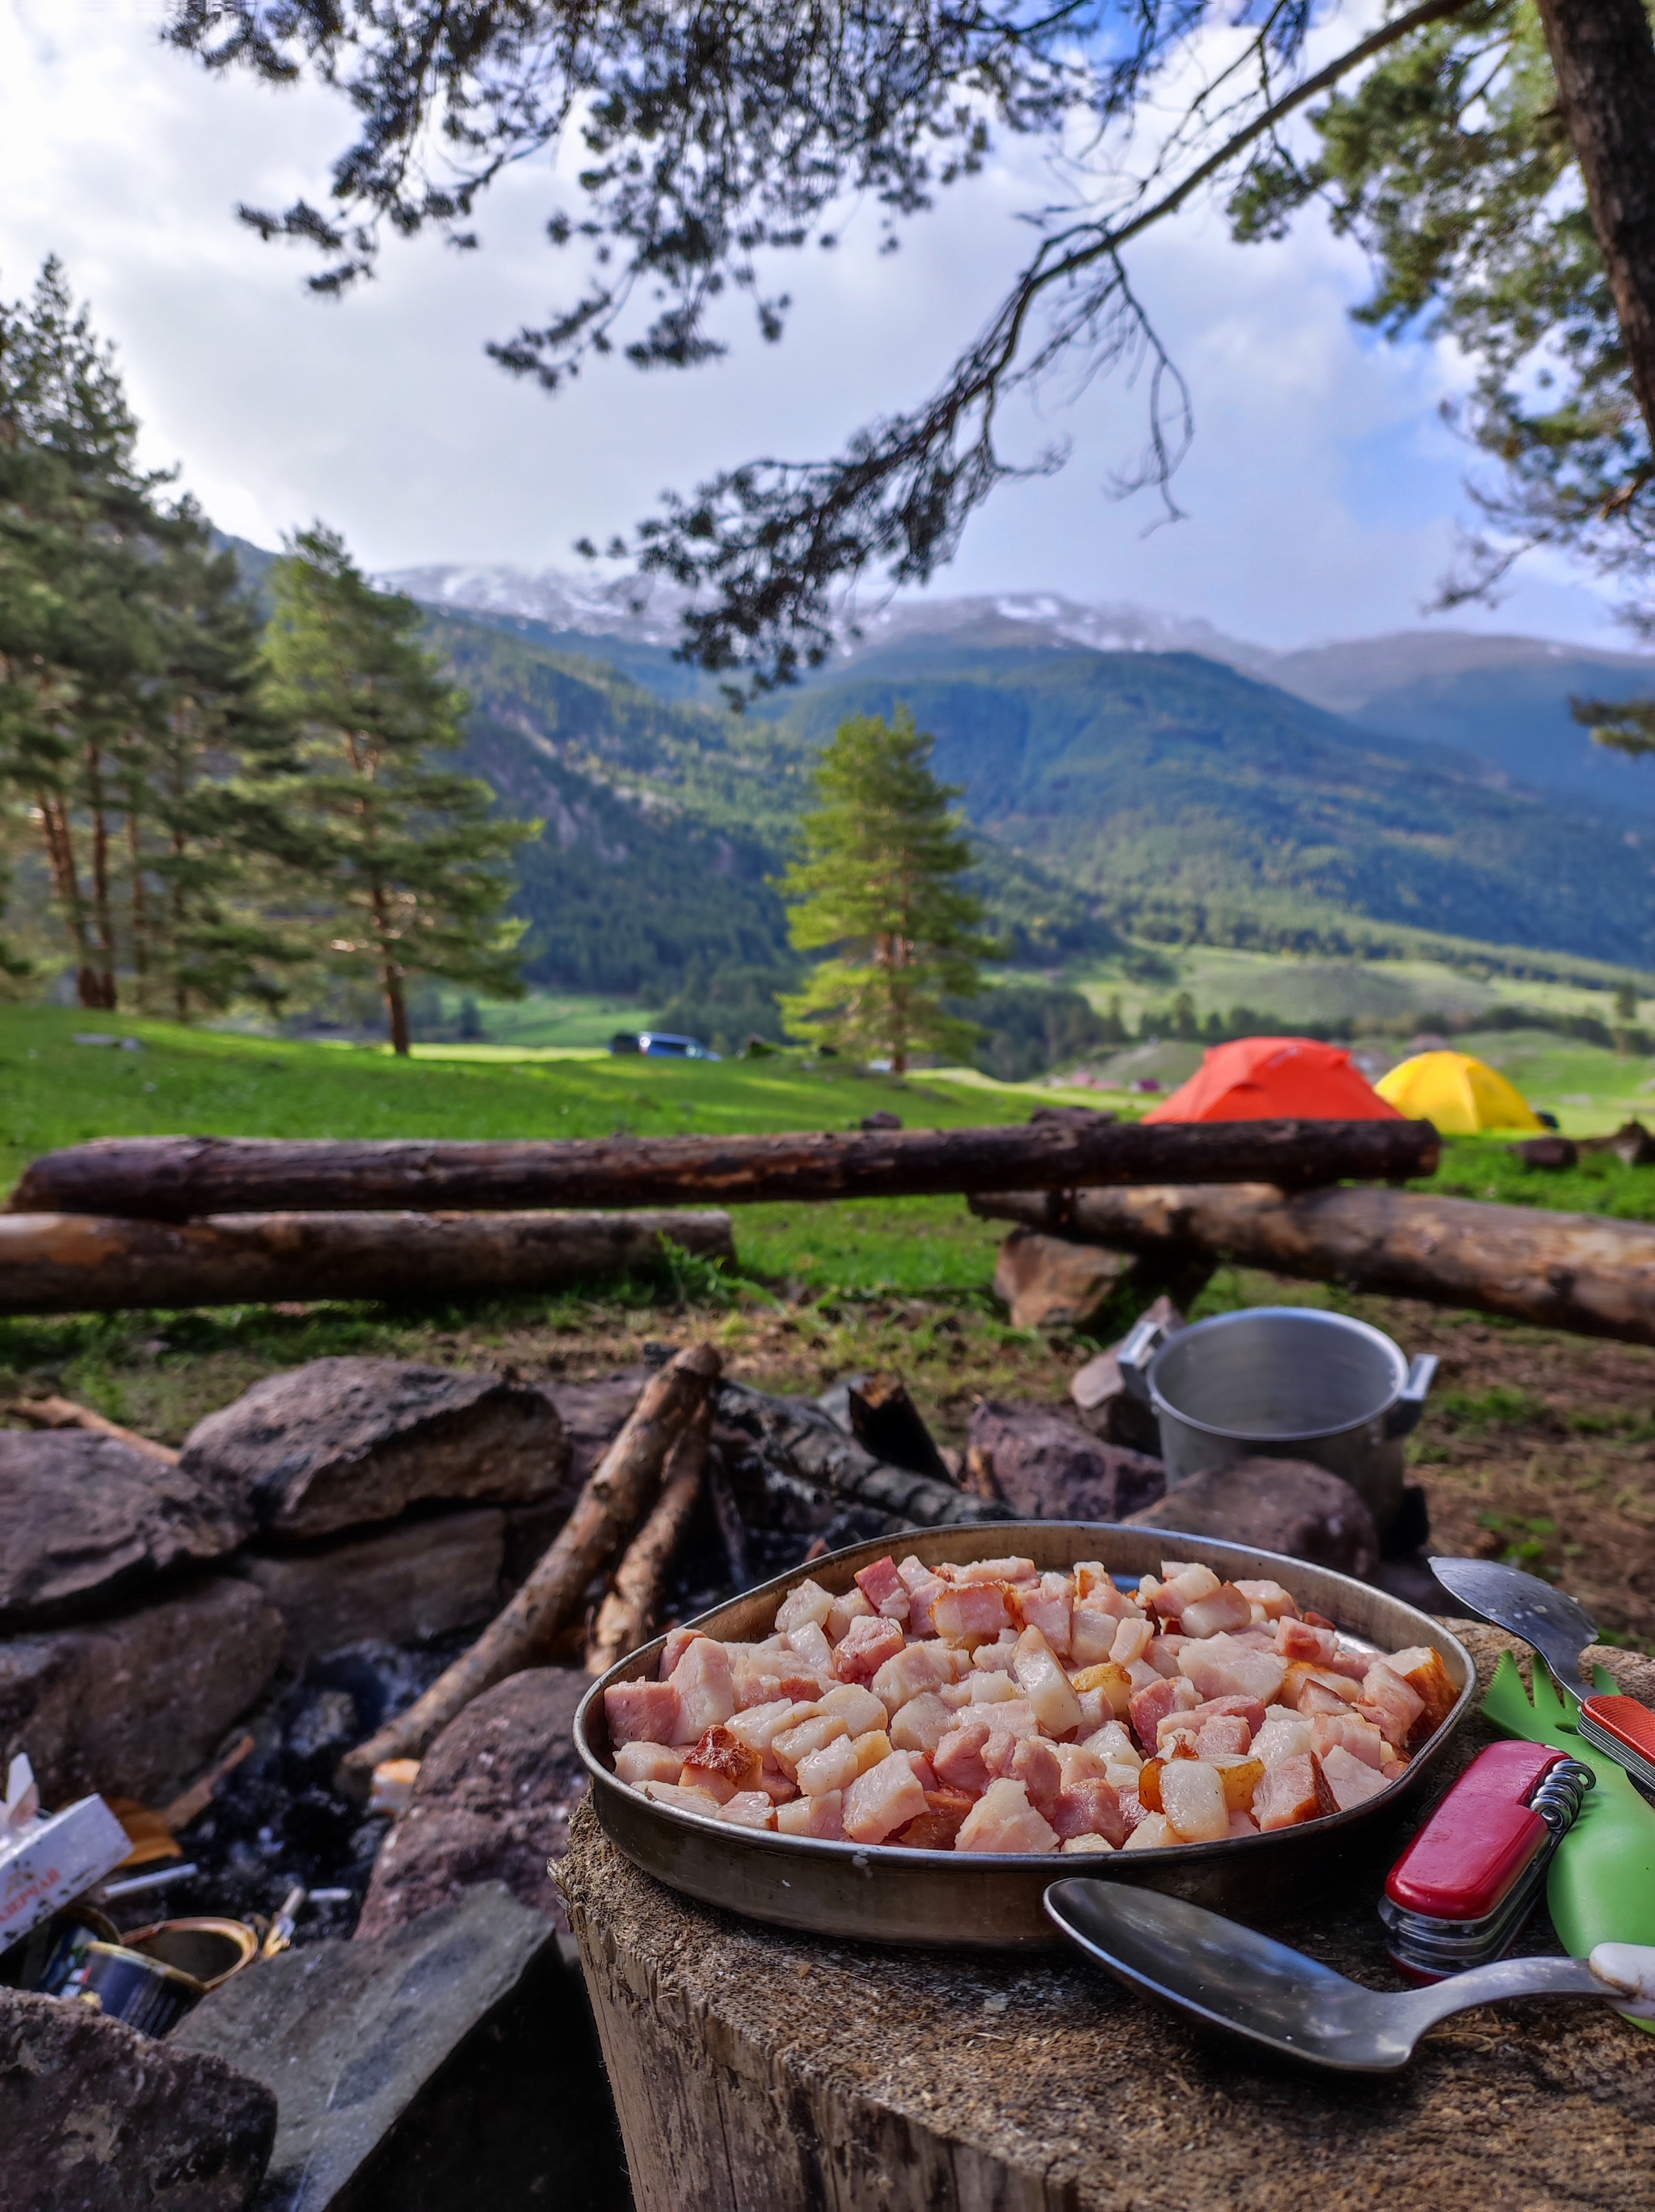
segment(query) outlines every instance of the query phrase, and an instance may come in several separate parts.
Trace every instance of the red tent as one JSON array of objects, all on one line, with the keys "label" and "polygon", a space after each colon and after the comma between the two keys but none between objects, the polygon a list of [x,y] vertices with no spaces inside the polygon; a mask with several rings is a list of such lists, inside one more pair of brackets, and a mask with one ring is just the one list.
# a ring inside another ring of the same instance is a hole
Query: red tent
[{"label": "red tent", "polygon": [[1146,1122],[1185,1122],[1282,1117],[1347,1120],[1403,1118],[1376,1092],[1342,1047],[1296,1037],[1252,1037],[1209,1048],[1198,1073],[1143,1117]]}]

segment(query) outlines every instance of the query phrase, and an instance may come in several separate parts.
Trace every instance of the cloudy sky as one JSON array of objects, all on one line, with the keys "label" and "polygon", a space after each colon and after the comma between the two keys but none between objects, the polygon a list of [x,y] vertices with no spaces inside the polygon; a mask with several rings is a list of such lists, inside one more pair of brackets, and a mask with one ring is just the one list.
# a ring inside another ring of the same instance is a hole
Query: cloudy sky
[{"label": "cloudy sky", "polygon": [[[1037,166],[1000,162],[910,228],[900,254],[879,258],[871,215],[852,219],[841,250],[787,273],[797,306],[781,347],[763,346],[737,316],[730,359],[692,374],[643,375],[618,362],[598,365],[557,400],[506,378],[482,349],[566,297],[573,276],[539,237],[558,192],[549,162],[515,171],[482,209],[483,252],[461,257],[429,240],[388,249],[378,281],[337,306],[306,295],[302,258],[238,226],[233,205],[323,198],[329,160],[347,141],[348,113],[320,90],[270,93],[248,80],[215,81],[157,43],[161,0],[0,0],[0,296],[15,297],[54,251],[118,347],[152,463],[173,465],[221,526],[265,544],[317,514],[336,525],[372,569],[447,561],[577,568],[571,542],[623,529],[650,511],[661,491],[761,451],[799,459],[828,452],[872,412],[918,399],[992,305],[1020,245],[1015,216],[1050,194]],[[1361,257],[1310,224],[1282,244],[1239,250],[1205,214],[1146,242],[1133,275],[1193,388],[1198,441],[1177,483],[1188,520],[1148,532],[1149,502],[1112,503],[1102,486],[1137,448],[1133,396],[1111,382],[1012,430],[1031,453],[1055,433],[1074,446],[1060,476],[1003,488],[978,518],[937,591],[1046,590],[1203,617],[1232,634],[1282,646],[1415,625],[1450,555],[1468,459],[1436,412],[1462,372],[1436,349],[1383,346],[1348,320],[1365,280]],[[1622,644],[1597,593],[1561,564],[1534,564],[1498,611],[1457,615],[1457,623]]]}]

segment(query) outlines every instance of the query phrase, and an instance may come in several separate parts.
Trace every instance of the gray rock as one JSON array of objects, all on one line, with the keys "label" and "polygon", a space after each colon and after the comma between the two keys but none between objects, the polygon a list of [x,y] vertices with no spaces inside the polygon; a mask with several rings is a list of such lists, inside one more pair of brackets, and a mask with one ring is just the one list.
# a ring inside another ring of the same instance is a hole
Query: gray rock
[{"label": "gray rock", "polygon": [[239,2212],[251,2203],[267,2165],[276,2128],[276,2100],[270,2088],[214,2056],[152,2040],[83,2005],[0,1989],[0,2199],[18,2212]]},{"label": "gray rock", "polygon": [[1158,1502],[1127,1516],[1132,1522],[1228,1540],[1316,1563],[1363,1579],[1373,1577],[1379,1561],[1379,1540],[1369,1508],[1350,1485],[1318,1466],[1295,1461],[1252,1456],[1226,1469],[1198,1475],[1174,1486]]},{"label": "gray rock", "polygon": [[283,1632],[282,1617],[252,1584],[228,1577],[207,1580],[167,1601],[130,1609],[94,1624],[0,1641],[0,1766],[19,1750],[28,1753],[46,1804],[56,1807],[94,1790],[155,1802],[170,1796],[204,1763],[230,1724],[254,1702],[279,1665]]},{"label": "gray rock", "polygon": [[491,1619],[500,1605],[506,1515],[496,1507],[415,1518],[367,1537],[334,1540],[292,1553],[251,1552],[237,1561],[234,1571],[254,1584],[282,1614],[285,1626],[282,1659],[295,1669],[312,1656],[324,1656],[364,1640],[418,1644]]},{"label": "gray rock", "polygon": [[1049,1406],[984,1400],[973,1409],[969,1429],[968,1461],[991,1476],[1003,1499],[1019,1516],[1037,1519],[1112,1522],[1124,1520],[1161,1494],[1165,1479],[1161,1461],[1098,1439],[1063,1412]]},{"label": "gray rock", "polygon": [[640,1365],[585,1382],[554,1382],[545,1386],[545,1393],[555,1404],[570,1443],[569,1483],[573,1492],[583,1485],[629,1415],[652,1369]]},{"label": "gray rock", "polygon": [[135,1586],[174,1570],[213,1560],[233,1550],[249,1532],[249,1522],[215,1486],[111,1437],[74,1429],[39,1432],[0,1431],[0,1626],[11,1630],[83,1616],[129,1594]]},{"label": "gray rock", "polygon": [[573,1713],[592,1678],[574,1668],[527,1669],[476,1698],[439,1736],[421,1762],[411,1801],[380,1849],[358,1928],[358,1939],[387,1933],[478,1882],[502,1881],[518,1900],[566,1927],[560,1893],[547,1873],[548,1862],[566,1853],[570,1818],[587,1784],[573,1740]]},{"label": "gray rock", "polygon": [[1118,1283],[1133,1265],[1131,1256],[1103,1247],[1080,1243],[1020,1227],[1008,1235],[997,1255],[993,1283],[994,1292],[1009,1308],[1011,1322],[1017,1328],[1061,1329],[1084,1328],[1099,1316]]},{"label": "gray rock", "polygon": [[[456,2199],[409,2190],[402,2131],[452,2081],[452,2063],[530,1982],[540,1983],[536,2013],[574,2010],[552,1924],[490,1883],[377,1940],[310,1944],[226,1982],[189,2014],[170,2039],[173,2048],[212,2054],[265,2081],[280,2100],[276,2139],[257,2212],[379,2212],[399,2203],[449,2204]],[[475,2084],[470,2123],[485,2158],[489,2137],[518,2126],[535,2134],[551,2108],[568,2124],[567,2083],[548,2073],[540,2082],[539,2112],[504,2110],[485,2079]],[[589,2124],[591,2086],[579,2086]],[[525,2200],[495,2192],[496,2206]],[[544,2201],[567,2201],[555,2188]]]},{"label": "gray rock", "polygon": [[412,1504],[439,1501],[520,1505],[555,1495],[566,1485],[571,1455],[556,1407],[542,1391],[496,1375],[467,1373],[408,1362],[343,1358],[320,1360],[258,1382],[238,1401],[198,1424],[186,1441],[182,1467],[251,1513],[263,1531],[292,1537],[315,1537],[397,1519]]}]

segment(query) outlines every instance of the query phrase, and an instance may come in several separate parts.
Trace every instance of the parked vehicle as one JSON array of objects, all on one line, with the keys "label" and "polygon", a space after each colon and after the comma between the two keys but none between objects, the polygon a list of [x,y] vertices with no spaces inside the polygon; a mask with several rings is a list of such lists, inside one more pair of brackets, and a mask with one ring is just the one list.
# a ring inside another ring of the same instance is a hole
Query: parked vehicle
[{"label": "parked vehicle", "polygon": [[647,1030],[637,1033],[619,1032],[610,1038],[609,1049],[613,1054],[635,1053],[648,1056],[717,1061],[722,1057],[694,1037]]}]

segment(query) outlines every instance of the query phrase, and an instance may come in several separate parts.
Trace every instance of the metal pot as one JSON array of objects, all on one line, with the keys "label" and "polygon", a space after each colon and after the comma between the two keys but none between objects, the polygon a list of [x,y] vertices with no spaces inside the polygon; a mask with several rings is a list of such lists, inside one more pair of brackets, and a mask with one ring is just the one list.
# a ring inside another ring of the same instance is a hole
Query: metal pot
[{"label": "metal pot", "polygon": [[1142,1321],[1125,1339],[1117,1357],[1125,1385],[1156,1414],[1168,1486],[1256,1455],[1309,1461],[1346,1480],[1363,1498],[1383,1535],[1401,1510],[1403,1477],[1403,1439],[1417,1424],[1438,1364],[1432,1354],[1409,1359],[1388,1336],[1366,1323],[1320,1309],[1253,1308],[1209,1319],[1168,1334],[1164,1322]]}]

